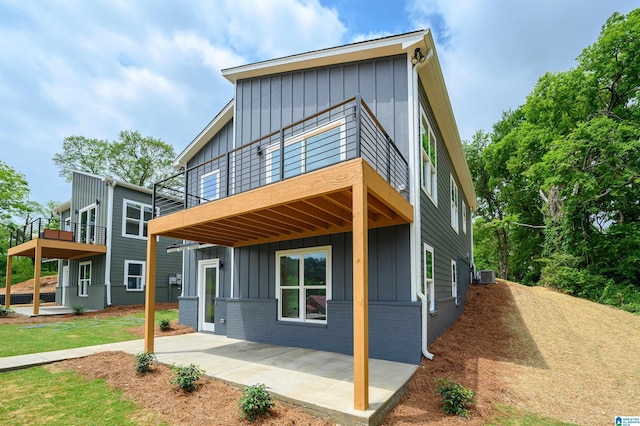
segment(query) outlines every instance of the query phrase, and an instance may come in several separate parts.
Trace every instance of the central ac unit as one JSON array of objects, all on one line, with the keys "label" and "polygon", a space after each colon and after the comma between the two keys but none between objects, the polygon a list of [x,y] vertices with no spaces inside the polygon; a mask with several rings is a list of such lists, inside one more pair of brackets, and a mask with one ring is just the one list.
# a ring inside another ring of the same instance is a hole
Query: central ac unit
[{"label": "central ac unit", "polygon": [[479,283],[482,284],[494,284],[495,282],[495,272],[490,270],[483,270],[479,271]]}]

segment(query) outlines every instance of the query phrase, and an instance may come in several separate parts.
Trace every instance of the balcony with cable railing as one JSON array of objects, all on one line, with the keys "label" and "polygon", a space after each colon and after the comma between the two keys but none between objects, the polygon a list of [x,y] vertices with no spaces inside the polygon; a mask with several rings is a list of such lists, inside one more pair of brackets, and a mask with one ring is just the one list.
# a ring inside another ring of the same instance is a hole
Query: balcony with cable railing
[{"label": "balcony with cable railing", "polygon": [[[217,157],[189,168],[154,184],[153,202],[155,222],[164,224],[158,229],[166,235],[182,239],[235,246],[297,236],[314,235],[348,229],[352,218],[350,185],[358,178],[352,173],[375,172],[375,188],[385,182],[385,187],[368,192],[370,227],[388,226],[413,220],[405,217],[409,194],[409,170],[407,161],[366,103],[359,97],[354,97]],[[162,220],[170,216],[191,211],[187,220]],[[403,205],[401,214],[396,211],[399,205]]]}]

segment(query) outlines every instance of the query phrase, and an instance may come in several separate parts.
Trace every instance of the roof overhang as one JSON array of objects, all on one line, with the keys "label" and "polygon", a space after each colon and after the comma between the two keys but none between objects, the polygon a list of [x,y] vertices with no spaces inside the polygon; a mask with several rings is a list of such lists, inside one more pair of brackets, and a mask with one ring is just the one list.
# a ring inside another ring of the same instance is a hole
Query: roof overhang
[{"label": "roof overhang", "polygon": [[289,56],[222,70],[222,75],[233,83],[239,80],[271,74],[288,72],[352,62],[401,54],[413,51],[412,46],[421,41],[430,30],[421,30],[414,32],[361,42]]}]

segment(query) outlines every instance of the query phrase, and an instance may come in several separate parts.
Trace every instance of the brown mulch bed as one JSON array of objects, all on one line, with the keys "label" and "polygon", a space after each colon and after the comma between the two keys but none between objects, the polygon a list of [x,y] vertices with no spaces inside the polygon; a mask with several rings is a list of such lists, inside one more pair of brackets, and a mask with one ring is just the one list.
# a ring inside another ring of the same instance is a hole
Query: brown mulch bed
[{"label": "brown mulch bed", "polygon": [[[162,420],[173,425],[234,425],[251,424],[240,419],[238,404],[241,394],[240,390],[220,381],[206,377],[201,377],[196,390],[190,393],[168,383],[173,376],[168,366],[156,363],[153,371],[146,374],[140,374],[135,371],[134,356],[120,352],[106,352],[83,358],[54,363],[46,368],[52,371],[73,370],[82,375],[92,379],[104,379],[108,385],[125,391],[124,397],[134,401],[137,406],[144,408],[136,413],[137,417],[132,420],[140,424],[148,424],[147,419]],[[327,421],[311,416],[299,409],[277,402],[269,417],[262,419],[259,424],[268,425],[330,425]]]}]

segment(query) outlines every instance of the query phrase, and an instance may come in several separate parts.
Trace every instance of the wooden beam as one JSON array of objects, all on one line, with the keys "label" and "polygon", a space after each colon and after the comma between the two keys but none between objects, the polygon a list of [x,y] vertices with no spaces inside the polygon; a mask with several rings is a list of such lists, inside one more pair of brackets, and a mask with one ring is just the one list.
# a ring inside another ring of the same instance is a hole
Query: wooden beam
[{"label": "wooden beam", "polygon": [[352,208],[353,214],[353,302],[353,324],[354,384],[354,410],[366,410],[369,404],[369,389],[368,353],[369,349],[368,330],[368,224],[367,187],[365,183],[360,183],[353,186]]},{"label": "wooden beam", "polygon": [[41,277],[41,270],[42,248],[38,242],[35,249],[34,266],[34,284],[33,307],[33,314],[38,316],[39,312],[40,291]]},{"label": "wooden beam", "polygon": [[156,257],[157,249],[156,234],[148,234],[147,243],[146,278],[145,318],[145,340],[144,344],[145,352],[152,353],[154,352],[154,332],[156,288]]},{"label": "wooden beam", "polygon": [[13,256],[7,255],[6,275],[5,300],[5,307],[10,309],[11,291],[12,269],[12,262]]}]

